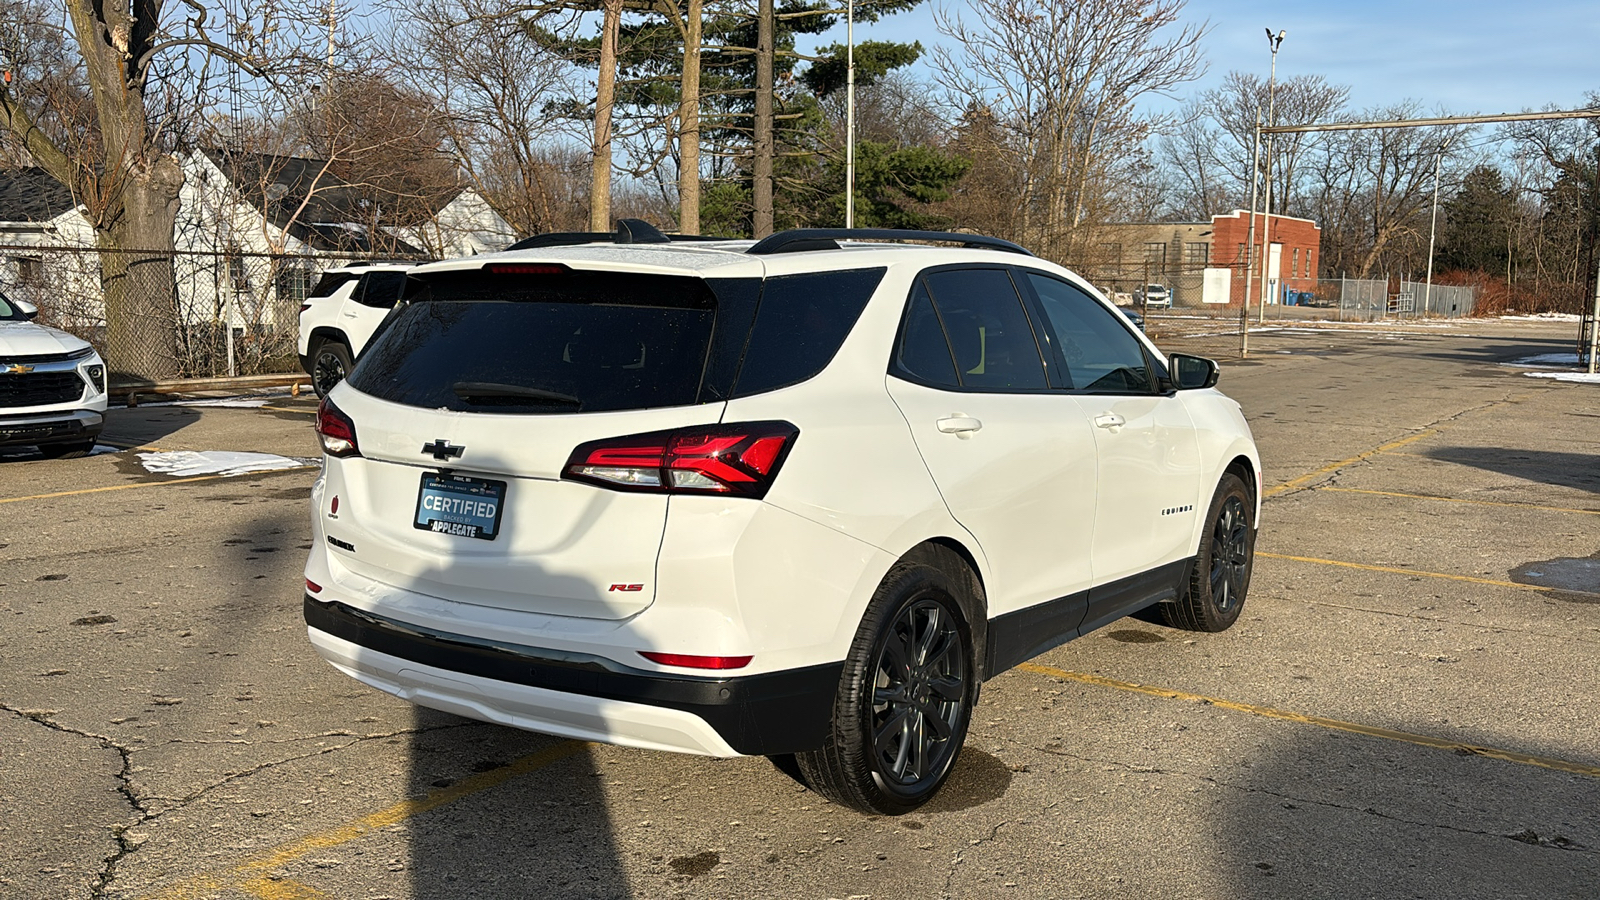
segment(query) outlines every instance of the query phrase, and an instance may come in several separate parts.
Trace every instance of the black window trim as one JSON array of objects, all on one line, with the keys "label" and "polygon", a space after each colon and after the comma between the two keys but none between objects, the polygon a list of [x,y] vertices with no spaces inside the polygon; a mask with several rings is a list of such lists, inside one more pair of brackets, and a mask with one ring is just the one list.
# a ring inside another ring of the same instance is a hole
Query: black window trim
[{"label": "black window trim", "polygon": [[[1113,321],[1133,338],[1149,371],[1154,375],[1152,388],[1147,391],[1091,391],[1073,386],[1053,388],[1056,392],[1082,396],[1124,396],[1128,397],[1161,396],[1169,397],[1175,394],[1168,371],[1122,317],[1115,314],[1115,307],[1110,307]],[[1054,273],[1034,268],[1013,266],[1013,281],[1025,285],[1024,300],[1032,315],[1041,320],[1050,338],[1051,352],[1064,374],[1070,374],[1064,359],[1060,357],[1059,340],[1036,290],[1026,276],[1036,275],[1063,283],[1082,293],[1091,301],[1105,309],[1108,305],[1086,289]],[[1070,385],[1070,377],[1063,382]]]},{"label": "black window trim", "polygon": [[[891,376],[913,384],[955,394],[995,395],[999,394],[1040,395],[1059,393],[1055,364],[1047,357],[1039,343],[1040,329],[1034,305],[1018,286],[1015,266],[994,263],[968,262],[927,267],[919,270],[913,278],[905,298],[899,325],[890,351],[887,372]],[[955,360],[955,356],[936,296],[931,288],[922,282],[928,274],[954,270],[968,271],[977,269],[1000,270],[1008,276],[1016,293],[1033,337],[1036,352],[1046,377],[1046,386],[1039,388],[1012,388],[1002,389],[962,385],[956,386],[930,381],[903,368],[900,363],[902,347],[910,317],[913,297],[920,283],[928,294],[958,380],[964,376]]]}]

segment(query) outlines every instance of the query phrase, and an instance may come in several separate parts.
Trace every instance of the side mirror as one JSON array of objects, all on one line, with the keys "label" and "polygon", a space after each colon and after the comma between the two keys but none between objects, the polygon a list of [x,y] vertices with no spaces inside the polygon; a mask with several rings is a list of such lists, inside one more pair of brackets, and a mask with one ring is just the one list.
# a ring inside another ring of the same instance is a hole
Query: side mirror
[{"label": "side mirror", "polygon": [[1182,390],[1209,388],[1217,384],[1219,376],[1219,368],[1216,362],[1207,358],[1178,353],[1169,355],[1168,361],[1172,382],[1175,388]]},{"label": "side mirror", "polygon": [[29,320],[36,318],[38,314],[38,307],[33,303],[23,300],[10,300],[11,304]]}]

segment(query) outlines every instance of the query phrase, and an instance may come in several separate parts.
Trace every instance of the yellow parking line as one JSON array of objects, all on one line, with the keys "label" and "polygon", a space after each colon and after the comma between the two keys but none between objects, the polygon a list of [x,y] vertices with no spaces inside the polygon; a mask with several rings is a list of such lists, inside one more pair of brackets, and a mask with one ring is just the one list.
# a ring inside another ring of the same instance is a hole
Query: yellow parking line
[{"label": "yellow parking line", "polygon": [[1464,743],[1452,740],[1238,702],[1154,686],[1120,681],[1096,675],[1071,671],[1025,662],[1017,668],[1034,673],[1082,683],[1163,698],[1205,703],[1212,706],[1267,718],[1309,725],[1421,746],[1484,757],[1592,777],[1600,778],[1600,767],[1571,761]]},{"label": "yellow parking line", "polygon": [[102,487],[9,498],[0,498],[0,504],[48,499],[130,489],[158,487],[215,480],[219,479],[269,475],[281,472],[293,472],[315,469],[319,466],[298,466],[288,468],[248,473],[241,475],[226,475],[222,474],[186,477],[162,481],[140,482]]},{"label": "yellow parking line", "polygon": [[1596,515],[1600,515],[1600,510],[1559,507],[1532,504],[1459,498],[1385,491],[1335,487],[1330,486],[1316,489],[1322,491],[1383,496],[1407,499],[1413,499],[1538,510]]},{"label": "yellow parking line", "polygon": [[242,885],[243,890],[262,900],[333,900],[332,895],[287,878],[271,878],[264,876],[251,880]]},{"label": "yellow parking line", "polygon": [[1339,469],[1365,460],[1377,454],[1389,452],[1438,433],[1438,428],[1424,430],[1413,435],[1391,442],[1349,458],[1328,465],[1302,476],[1269,489],[1265,492],[1264,497],[1271,497],[1280,493],[1298,488]]},{"label": "yellow parking line", "polygon": [[1278,554],[1257,551],[1256,556],[1277,559],[1379,572],[1441,579],[1546,592],[1556,592],[1576,594],[1587,594],[1590,592],[1563,589],[1544,585],[1528,584],[1470,576],[1441,573],[1397,567],[1389,567],[1326,559]]},{"label": "yellow parking line", "polygon": [[256,408],[262,410],[295,413],[313,416],[317,415],[317,410],[313,409],[304,409],[269,406],[264,405]]},{"label": "yellow parking line", "polygon": [[[239,885],[252,892],[265,883],[279,886],[304,887],[285,880],[274,881],[267,876],[275,870],[294,862],[308,854],[341,845],[516,778],[547,766],[573,755],[589,746],[586,742],[569,740],[521,758],[504,767],[477,774],[419,798],[404,800],[382,810],[356,819],[341,826],[284,844],[262,855],[246,861],[219,875],[203,875],[188,879],[153,895],[151,900],[198,900],[232,885]],[[267,900],[309,900],[321,894],[257,894]]]}]

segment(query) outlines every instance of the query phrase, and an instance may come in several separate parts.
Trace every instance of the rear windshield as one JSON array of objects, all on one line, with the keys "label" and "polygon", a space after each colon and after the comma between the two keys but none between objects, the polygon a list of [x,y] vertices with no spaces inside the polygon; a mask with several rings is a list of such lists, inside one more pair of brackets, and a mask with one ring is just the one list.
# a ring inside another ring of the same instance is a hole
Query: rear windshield
[{"label": "rear windshield", "polygon": [[883,268],[766,279],[704,279],[680,276],[567,270],[558,266],[507,266],[511,272],[481,270],[434,273],[410,279],[403,302],[389,316],[349,377],[353,387],[380,399],[425,408],[504,413],[596,412],[692,405],[772,390],[813,377],[832,359],[882,277]]}]

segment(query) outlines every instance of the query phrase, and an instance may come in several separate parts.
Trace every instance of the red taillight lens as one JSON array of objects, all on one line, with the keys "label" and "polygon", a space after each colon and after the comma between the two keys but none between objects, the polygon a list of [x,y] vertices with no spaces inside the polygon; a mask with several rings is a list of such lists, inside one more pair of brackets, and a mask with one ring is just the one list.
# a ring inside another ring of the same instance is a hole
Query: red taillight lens
[{"label": "red taillight lens", "polygon": [[690,668],[709,669],[737,669],[746,666],[754,658],[748,655],[727,657],[709,656],[640,651],[640,655],[658,664]]},{"label": "red taillight lens", "polygon": [[704,426],[594,441],[578,446],[563,469],[563,477],[613,489],[657,492],[729,494],[754,498],[764,497],[798,435],[798,430],[788,422],[758,422]]},{"label": "red taillight lens", "polygon": [[316,421],[316,430],[320,438],[324,450],[327,455],[341,458],[359,456],[355,426],[352,420],[325,397],[319,404]]},{"label": "red taillight lens", "polygon": [[302,302],[300,310],[302,313],[312,308],[312,304],[306,302]]},{"label": "red taillight lens", "polygon": [[309,591],[313,593],[320,593],[322,590],[322,586],[314,582],[309,579],[305,579],[306,586]]}]

